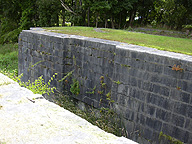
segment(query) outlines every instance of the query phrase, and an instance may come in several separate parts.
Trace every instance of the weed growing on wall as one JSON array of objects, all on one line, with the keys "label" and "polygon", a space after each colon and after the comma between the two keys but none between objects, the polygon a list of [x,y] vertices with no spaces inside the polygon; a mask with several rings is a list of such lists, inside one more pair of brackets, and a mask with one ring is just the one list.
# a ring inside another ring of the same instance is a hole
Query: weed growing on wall
[{"label": "weed growing on wall", "polygon": [[183,70],[180,65],[178,65],[174,64],[172,68],[173,71],[178,71],[183,72]]},{"label": "weed growing on wall", "polygon": [[39,94],[44,95],[42,94],[47,94],[49,95],[50,93],[54,93],[54,90],[56,90],[56,87],[50,87],[51,83],[56,76],[57,74],[56,72],[51,78],[47,84],[45,84],[43,77],[44,76],[41,76],[33,82],[32,83],[29,79],[28,82],[22,83],[24,82],[19,82],[20,85],[24,87],[25,87],[30,90],[35,94]]},{"label": "weed growing on wall", "polygon": [[73,72],[75,71],[73,70],[69,72],[60,80],[58,81],[61,82],[65,80],[67,79],[65,78],[71,77]]},{"label": "weed growing on wall", "polygon": [[99,110],[92,107],[93,106],[88,106],[88,108],[84,111],[80,110],[75,102],[73,98],[67,95],[65,95],[59,94],[60,99],[56,101],[57,104],[66,109],[81,117],[85,119],[94,125],[98,126],[98,127],[107,132],[112,133],[118,136],[125,136],[126,138],[126,135],[123,135],[122,130],[123,132],[124,128],[120,128],[120,120],[116,113],[112,110],[108,108],[103,108],[99,109]]},{"label": "weed growing on wall", "polygon": [[165,134],[162,132],[160,132],[159,137],[159,139],[160,143],[162,139],[164,139],[168,140],[170,144],[182,144],[184,143],[170,136]]},{"label": "weed growing on wall", "polygon": [[93,91],[86,91],[87,94],[95,94],[96,86],[93,86],[95,87],[91,90]]},{"label": "weed growing on wall", "polygon": [[24,75],[22,74],[18,76],[18,71],[16,70],[14,70],[11,72],[4,70],[0,70],[0,73],[2,73],[15,81],[19,83],[19,85],[26,88],[30,90],[35,94],[46,94],[50,95],[48,94],[53,93],[55,92],[53,91],[57,89],[54,87],[50,87],[51,85],[51,83],[55,78],[57,74],[57,73],[54,74],[48,82],[47,85],[44,81],[43,76],[41,76],[33,82],[32,83],[29,79],[27,82],[23,82],[21,81],[21,77]]},{"label": "weed growing on wall", "polygon": [[75,79],[73,79],[73,83],[69,86],[71,86],[70,91],[71,93],[75,95],[79,95],[80,91],[79,85],[79,81]]},{"label": "weed growing on wall", "polygon": [[[80,91],[80,87],[79,82],[77,79],[73,78],[72,81],[72,83],[70,85],[70,92],[75,95],[79,95]],[[68,78],[72,77],[72,73],[75,71],[73,70],[67,73],[66,74],[61,80],[58,81],[60,82],[65,81],[66,85],[68,82],[67,78]]]},{"label": "weed growing on wall", "polygon": [[1,73],[9,77],[10,78],[15,81],[18,81],[19,78],[20,80],[22,75],[18,76],[18,71],[19,70],[15,69],[11,71],[10,71],[6,69],[2,69],[1,71],[0,69],[0,73]]}]

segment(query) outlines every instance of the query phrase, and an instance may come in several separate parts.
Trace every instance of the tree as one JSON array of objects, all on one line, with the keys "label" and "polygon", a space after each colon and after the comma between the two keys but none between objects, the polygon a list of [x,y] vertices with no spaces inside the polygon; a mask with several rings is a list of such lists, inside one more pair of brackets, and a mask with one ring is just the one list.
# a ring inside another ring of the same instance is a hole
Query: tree
[{"label": "tree", "polygon": [[185,23],[185,19],[187,15],[187,10],[183,4],[176,0],[162,0],[158,1],[158,0],[154,2],[155,7],[155,11],[156,15],[154,19],[155,19],[158,24],[162,24],[167,26],[172,29],[174,28],[177,29],[181,29],[183,24]]},{"label": "tree", "polygon": [[0,31],[0,43],[4,43],[10,41],[16,41],[17,39],[17,35],[21,32],[16,29],[20,26],[19,25],[21,13],[21,9],[19,5],[19,1],[15,0],[2,0],[1,3],[1,11],[0,16],[1,20]]},{"label": "tree", "polygon": [[37,0],[38,14],[39,18],[38,23],[39,26],[47,26],[45,27],[52,26],[59,26],[59,15],[61,8],[60,2],[59,1],[51,0],[39,0],[38,2]]}]

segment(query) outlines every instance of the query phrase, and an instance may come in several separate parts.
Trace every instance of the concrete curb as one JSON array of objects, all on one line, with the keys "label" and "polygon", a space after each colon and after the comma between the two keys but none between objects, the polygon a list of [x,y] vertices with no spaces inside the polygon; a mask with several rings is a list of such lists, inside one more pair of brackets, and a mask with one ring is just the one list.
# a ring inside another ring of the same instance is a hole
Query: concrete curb
[{"label": "concrete curb", "polygon": [[76,143],[81,144],[97,144],[101,143],[112,144],[135,144],[137,143],[123,137],[118,137],[112,134],[105,132],[102,130],[83,119],[55,104],[46,100],[39,94],[34,94],[29,90],[25,88],[21,87],[17,83],[0,73],[0,143],[13,144],[22,144],[20,143],[29,144],[57,144],[62,143],[69,144],[67,143],[74,144]]}]

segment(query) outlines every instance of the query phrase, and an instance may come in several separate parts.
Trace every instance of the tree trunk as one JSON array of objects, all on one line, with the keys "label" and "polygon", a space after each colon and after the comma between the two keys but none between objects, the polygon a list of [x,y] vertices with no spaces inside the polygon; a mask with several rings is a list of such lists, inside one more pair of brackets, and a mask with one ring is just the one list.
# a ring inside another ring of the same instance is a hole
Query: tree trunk
[{"label": "tree trunk", "polygon": [[129,22],[129,26],[132,27],[132,24],[134,20],[136,14],[136,10],[133,10],[130,15]]},{"label": "tree trunk", "polygon": [[96,29],[98,26],[98,20],[99,14],[97,12],[96,21]]},{"label": "tree trunk", "polygon": [[105,21],[105,26],[103,27],[107,28],[107,20],[108,20],[106,16],[106,14],[104,15]]},{"label": "tree trunk", "polygon": [[108,19],[106,17],[105,19],[105,28],[107,28],[107,23]]},{"label": "tree trunk", "polygon": [[121,13],[120,13],[119,26],[118,26],[120,30],[121,26]]},{"label": "tree trunk", "polygon": [[89,28],[90,24],[90,7],[88,7],[87,16],[87,25]]},{"label": "tree trunk", "polygon": [[65,26],[65,11],[62,11],[62,17],[63,21],[62,22],[62,26]]},{"label": "tree trunk", "polygon": [[56,26],[59,27],[59,15],[57,15],[57,19]]},{"label": "tree trunk", "polygon": [[113,17],[111,17],[111,26],[113,30],[115,28],[114,25]]},{"label": "tree trunk", "polygon": [[82,16],[83,20],[82,25],[85,26],[86,26],[86,11],[82,10]]},{"label": "tree trunk", "polygon": [[79,1],[80,6],[82,6],[82,1],[80,0]]}]

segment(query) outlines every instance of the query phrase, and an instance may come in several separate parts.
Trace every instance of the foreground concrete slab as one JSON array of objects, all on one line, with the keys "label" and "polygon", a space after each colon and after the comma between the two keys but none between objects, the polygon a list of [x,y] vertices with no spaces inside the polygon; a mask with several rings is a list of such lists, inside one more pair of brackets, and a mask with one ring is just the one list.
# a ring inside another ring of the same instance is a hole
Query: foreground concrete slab
[{"label": "foreground concrete slab", "polygon": [[107,144],[135,144],[137,143],[123,137],[118,137],[112,134],[106,132],[95,126],[91,124],[87,121],[55,104],[46,100],[39,94],[34,94],[29,90],[25,88],[19,86],[19,84],[0,73],[0,143],[11,144],[77,144],[100,144],[98,143]]}]

